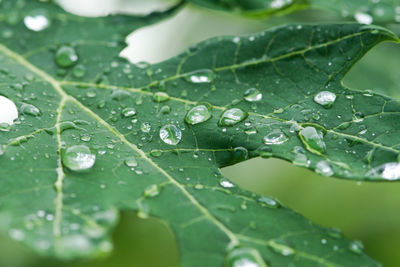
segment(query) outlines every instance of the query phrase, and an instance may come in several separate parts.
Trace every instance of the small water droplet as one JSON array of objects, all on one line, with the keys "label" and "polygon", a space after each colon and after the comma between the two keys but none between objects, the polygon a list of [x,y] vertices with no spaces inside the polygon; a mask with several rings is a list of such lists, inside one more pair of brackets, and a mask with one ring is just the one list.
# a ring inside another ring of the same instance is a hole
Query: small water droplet
[{"label": "small water droplet", "polygon": [[220,185],[225,188],[233,188],[234,186],[234,184],[225,178],[221,178],[219,182]]},{"label": "small water droplet", "polygon": [[216,77],[215,73],[211,70],[207,69],[202,69],[204,70],[199,70],[189,73],[186,76],[185,74],[185,78],[188,82],[195,83],[211,83]]},{"label": "small water droplet", "polygon": [[235,125],[240,122],[246,119],[248,115],[248,113],[239,108],[232,108],[223,112],[220,117],[219,122],[219,126],[231,126]]},{"label": "small water droplet", "polygon": [[277,208],[281,206],[279,202],[275,199],[271,197],[261,197],[257,199],[260,204],[261,202],[261,204],[270,208]]},{"label": "small water droplet", "polygon": [[170,98],[168,94],[164,92],[157,92],[153,94],[153,100],[158,103],[167,101]]},{"label": "small water droplet", "polygon": [[144,193],[144,197],[154,197],[160,194],[160,187],[158,185],[154,184],[149,186],[145,189]]},{"label": "small water droplet", "polygon": [[56,55],[56,63],[61,67],[69,67],[75,64],[78,60],[78,56],[74,48],[70,46],[62,46],[57,50]]},{"label": "small water droplet", "polygon": [[32,31],[38,32],[44,30],[50,26],[50,17],[47,11],[42,9],[37,9],[29,12],[24,18],[24,23],[27,28]]},{"label": "small water droplet", "polygon": [[242,247],[237,247],[232,249],[228,252],[228,253],[225,259],[225,267],[265,267],[267,266],[257,249],[252,248]]},{"label": "small water droplet", "polygon": [[134,108],[129,107],[122,110],[122,115],[127,118],[136,115],[136,109]]},{"label": "small water droplet", "polygon": [[271,145],[277,145],[282,144],[288,141],[288,139],[286,135],[280,130],[279,129],[275,129],[270,132],[263,138],[264,144]]},{"label": "small water droplet", "polygon": [[20,108],[21,113],[25,115],[38,116],[42,115],[41,114],[41,111],[35,106],[30,104],[22,103],[21,107]]},{"label": "small water droplet", "polygon": [[306,155],[306,152],[303,147],[297,146],[295,147],[294,147],[293,151],[295,155],[295,157],[293,161],[294,166],[309,167],[310,163],[310,159],[309,161]]},{"label": "small water droplet", "polygon": [[150,151],[150,155],[154,157],[160,157],[163,153],[162,151],[157,149],[154,149]]},{"label": "small water droplet", "polygon": [[298,134],[300,139],[303,143],[305,145],[306,149],[313,153],[317,154],[324,153],[326,149],[326,145],[323,139],[323,133],[319,131],[316,128],[309,126],[304,128]]},{"label": "small water droplet", "polygon": [[364,248],[364,246],[362,242],[358,240],[354,241],[352,241],[349,246],[350,251],[356,254],[361,254],[363,252]]},{"label": "small water droplet", "polygon": [[248,154],[249,154],[247,149],[243,147],[235,147],[233,151],[233,157],[235,161],[243,161],[247,159],[248,159]]},{"label": "small water droplet", "polygon": [[316,173],[317,173],[323,176],[331,176],[333,175],[333,171],[331,167],[327,161],[323,160],[318,162],[315,169]]},{"label": "small water droplet", "polygon": [[193,107],[186,115],[185,118],[185,122],[191,125],[199,124],[208,120],[212,117],[212,114],[210,110],[211,109],[209,105],[204,104]]},{"label": "small water droplet", "polygon": [[167,144],[172,145],[176,145],[181,141],[182,137],[182,133],[180,129],[176,126],[171,124],[169,124],[162,127],[159,132],[159,135],[162,141]]},{"label": "small water droplet", "polygon": [[147,122],[145,122],[141,124],[141,131],[144,133],[149,133],[151,129],[151,125]]},{"label": "small water droplet", "polygon": [[314,97],[314,101],[319,104],[326,108],[330,108],[334,103],[336,99],[336,95],[334,93],[327,91],[321,91]]},{"label": "small water droplet", "polygon": [[254,88],[249,88],[251,89],[246,90],[244,94],[244,99],[249,102],[257,102],[261,100],[262,98],[262,94],[258,89]]},{"label": "small water droplet", "polygon": [[62,154],[62,162],[64,166],[73,171],[84,171],[89,169],[92,168],[95,163],[96,157],[87,146],[83,145],[76,145],[78,146],[73,146],[66,149]]},{"label": "small water droplet", "polygon": [[73,72],[72,72],[74,76],[74,77],[79,78],[85,77],[84,76],[86,72],[86,67],[84,65],[80,64],[79,64],[77,65],[73,68]]},{"label": "small water droplet", "polygon": [[268,242],[268,247],[269,247],[275,252],[283,256],[290,256],[295,254],[296,253],[295,249],[285,244],[283,241],[272,240]]},{"label": "small water droplet", "polygon": [[128,167],[136,167],[138,164],[136,158],[134,156],[130,156],[132,157],[129,157],[124,160],[124,164]]}]

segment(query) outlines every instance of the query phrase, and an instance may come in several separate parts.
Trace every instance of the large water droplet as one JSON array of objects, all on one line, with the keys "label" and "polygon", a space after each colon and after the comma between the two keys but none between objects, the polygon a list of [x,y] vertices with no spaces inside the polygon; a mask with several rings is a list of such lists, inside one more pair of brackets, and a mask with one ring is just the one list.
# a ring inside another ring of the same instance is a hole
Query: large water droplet
[{"label": "large water droplet", "polygon": [[188,73],[185,77],[186,80],[192,83],[210,83],[214,80],[216,75],[215,74],[212,70],[206,69],[202,69],[204,70],[193,71],[195,72]]},{"label": "large water droplet", "polygon": [[275,145],[282,144],[288,141],[288,139],[286,135],[280,130],[278,129],[274,129],[263,138],[264,143],[268,145]]},{"label": "large water droplet", "polygon": [[40,108],[34,107],[36,106],[30,104],[22,103],[21,107],[20,108],[21,113],[25,115],[38,116],[42,115],[39,109]]},{"label": "large water droplet", "polygon": [[223,112],[220,117],[219,122],[219,126],[232,126],[246,119],[248,115],[248,113],[239,108],[232,108]]},{"label": "large water droplet", "polygon": [[317,173],[323,176],[331,176],[333,175],[333,171],[331,167],[327,161],[323,160],[319,162],[318,162],[315,169],[316,173]]},{"label": "large water droplet", "polygon": [[83,145],[76,145],[78,146],[73,146],[66,149],[62,154],[62,162],[64,166],[73,171],[84,171],[89,169],[92,168],[95,163],[96,157],[87,146]]},{"label": "large water droplet", "polygon": [[244,99],[249,102],[256,102],[261,100],[262,98],[262,94],[258,89],[254,88],[249,88],[251,89],[246,90],[244,94]]},{"label": "large water droplet", "polygon": [[314,97],[314,101],[319,104],[326,108],[330,108],[334,103],[336,99],[336,95],[334,93],[327,91],[321,91]]},{"label": "large water droplet", "polygon": [[242,247],[238,247],[229,251],[229,252],[226,257],[224,266],[229,267],[265,267],[267,266],[264,261],[257,249],[251,248]]},{"label": "large water droplet", "polygon": [[377,167],[373,168],[366,173],[366,177],[367,176],[371,178],[377,178],[389,180],[396,180],[400,179],[400,163],[396,162],[390,162],[381,165]]},{"label": "large water droplet", "polygon": [[57,50],[56,55],[56,62],[59,66],[64,67],[69,67],[75,64],[78,60],[78,56],[74,48],[70,46],[62,46]]},{"label": "large water droplet", "polygon": [[0,116],[0,124],[4,124],[11,125],[15,122],[13,121],[18,118],[18,110],[15,104],[9,99],[5,97],[0,95],[0,111],[1,109]]},{"label": "large water droplet", "polygon": [[171,124],[170,124],[163,126],[160,130],[159,135],[162,141],[167,144],[172,145],[176,145],[181,141],[182,137],[182,133],[180,129],[176,126]]},{"label": "large water droplet", "polygon": [[185,118],[186,123],[193,125],[201,123],[206,121],[210,119],[212,115],[211,111],[210,110],[210,106],[205,104],[204,104],[193,107],[186,115]]},{"label": "large water droplet", "polygon": [[25,26],[30,30],[37,32],[41,31],[49,27],[50,25],[50,19],[49,15],[47,11],[42,9],[36,9],[38,10],[34,10],[30,11],[26,17],[25,15],[24,22]]},{"label": "large water droplet", "polygon": [[323,133],[312,127],[309,126],[304,128],[299,132],[299,137],[301,141],[302,141],[306,148],[308,150],[313,153],[318,154],[325,152],[326,148],[326,145],[323,139]]}]

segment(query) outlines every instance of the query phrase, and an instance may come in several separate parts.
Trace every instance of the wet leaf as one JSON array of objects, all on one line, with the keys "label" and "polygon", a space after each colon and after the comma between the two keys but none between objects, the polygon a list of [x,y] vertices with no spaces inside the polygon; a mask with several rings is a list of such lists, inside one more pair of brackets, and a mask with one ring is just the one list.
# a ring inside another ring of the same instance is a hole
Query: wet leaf
[{"label": "wet leaf", "polygon": [[[374,261],[364,254],[359,244],[355,253],[354,245],[345,239],[333,237],[325,230],[286,208],[273,198],[258,196],[242,190],[221,176],[219,168],[256,156],[272,156],[284,159],[320,172],[349,179],[398,179],[399,102],[382,96],[346,89],[341,83],[343,76],[364,53],[380,42],[398,39],[382,28],[352,24],[340,25],[295,25],[278,28],[254,36],[215,38],[197,45],[179,56],[156,65],[142,64],[134,65],[117,56],[124,45],[123,40],[130,31],[168,16],[170,12],[144,17],[114,16],[99,18],[83,18],[66,13],[51,3],[31,1],[25,2],[3,0],[0,4],[0,33],[6,32],[6,38],[0,39],[0,94],[16,103],[20,111],[18,119],[11,125],[0,128],[1,229],[17,240],[23,242],[44,255],[54,255],[61,258],[91,257],[111,251],[110,232],[118,219],[118,209],[137,210],[140,217],[156,216],[166,221],[175,233],[180,252],[182,266],[219,266],[247,262],[261,265],[317,265],[340,266],[377,265]],[[38,9],[44,10],[50,23],[44,27],[26,27],[22,18]],[[66,59],[69,64],[60,64],[57,56],[61,47],[69,47]],[[314,98],[322,90],[335,95],[327,105],[324,97]],[[76,76],[75,66],[83,66],[85,71]],[[201,110],[192,109],[204,105]]]}]

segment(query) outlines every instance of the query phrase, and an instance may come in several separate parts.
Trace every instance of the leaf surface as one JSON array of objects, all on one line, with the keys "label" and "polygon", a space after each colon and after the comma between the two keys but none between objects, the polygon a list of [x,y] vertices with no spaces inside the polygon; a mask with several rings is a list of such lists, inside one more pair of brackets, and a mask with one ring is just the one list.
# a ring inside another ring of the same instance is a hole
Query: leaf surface
[{"label": "leaf surface", "polygon": [[[54,255],[67,259],[99,255],[111,251],[110,232],[118,218],[118,209],[137,210],[140,217],[156,216],[166,221],[175,233],[183,266],[220,266],[226,261],[237,259],[256,261],[262,259],[267,265],[337,266],[378,265],[364,254],[358,244],[349,242],[336,233],[317,226],[270,198],[261,197],[241,190],[220,175],[219,168],[259,155],[279,157],[324,173],[350,179],[388,179],[387,173],[397,174],[398,136],[399,102],[382,96],[345,89],[340,82],[346,72],[362,55],[379,42],[398,39],[384,29],[353,24],[339,25],[295,25],[278,28],[254,36],[215,38],[195,46],[176,58],[154,65],[141,64],[133,65],[118,56],[124,44],[122,40],[131,30],[156,21],[169,14],[157,14],[147,17],[112,16],[101,18],[83,18],[68,14],[51,4],[28,1],[24,5],[11,0],[0,2],[0,32],[7,33],[0,43],[0,93],[17,104],[20,116],[13,126],[1,128],[0,140],[1,148],[0,227],[16,240],[22,241],[44,255]],[[27,29],[22,19],[37,9],[48,10],[52,24],[46,29],[36,32]],[[319,105],[312,99],[322,90],[328,90],[337,97],[330,108]],[[204,122],[193,124],[201,115],[186,117],[194,107],[203,105],[210,114]],[[75,57],[58,58],[62,47],[75,50]],[[307,131],[317,134],[320,138],[308,140]],[[236,122],[241,109],[243,121]],[[77,61],[66,68],[64,62]],[[77,145],[80,153],[72,153]],[[381,170],[385,163],[391,168]]]}]

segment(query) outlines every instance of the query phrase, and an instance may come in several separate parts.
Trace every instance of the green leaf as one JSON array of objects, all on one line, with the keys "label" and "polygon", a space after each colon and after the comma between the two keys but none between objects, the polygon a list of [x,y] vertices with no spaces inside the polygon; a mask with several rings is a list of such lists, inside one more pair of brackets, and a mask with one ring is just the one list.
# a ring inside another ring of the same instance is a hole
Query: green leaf
[{"label": "green leaf", "polygon": [[187,0],[195,4],[208,8],[254,16],[267,16],[279,13],[295,11],[296,10],[306,8],[322,9],[335,12],[345,18],[349,18],[356,19],[358,22],[366,24],[377,23],[389,23],[400,22],[400,1],[396,0],[364,1],[366,0],[354,0],[350,1],[346,0],[332,0],[328,1],[324,0],[227,0],[223,1],[213,0]]},{"label": "green leaf", "polygon": [[[345,89],[340,82],[346,72],[362,55],[379,42],[398,39],[393,34],[381,28],[351,24],[341,25],[295,25],[274,29],[254,36],[215,38],[192,47],[180,56],[159,64],[131,64],[118,56],[124,36],[134,29],[155,22],[171,13],[157,14],[147,17],[112,16],[101,18],[83,18],[68,14],[49,3],[4,1],[0,2],[0,31],[3,35],[0,46],[0,93],[17,104],[21,116],[12,126],[0,128],[0,167],[1,188],[0,228],[44,255],[52,255],[67,259],[100,255],[111,251],[110,232],[118,218],[118,209],[137,210],[140,217],[156,216],[166,221],[175,233],[183,266],[230,266],[240,260],[258,262],[259,266],[296,264],[304,266],[317,265],[337,266],[378,265],[364,253],[360,244],[345,240],[337,233],[319,227],[270,198],[262,197],[241,190],[220,175],[219,168],[259,155],[279,157],[324,173],[349,178],[383,180],[389,172],[398,175],[397,155],[399,102],[382,96]],[[48,14],[49,24],[24,25],[24,17],[38,11]],[[324,89],[335,95],[335,99],[323,97],[315,103],[313,98]],[[389,169],[379,173],[382,164],[389,164]]]}]

